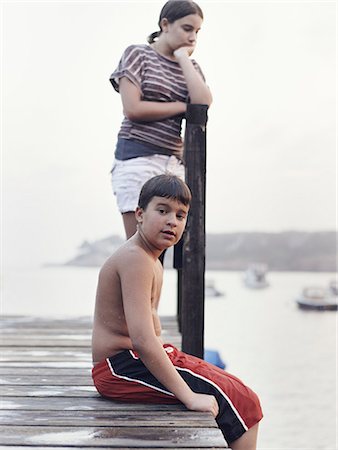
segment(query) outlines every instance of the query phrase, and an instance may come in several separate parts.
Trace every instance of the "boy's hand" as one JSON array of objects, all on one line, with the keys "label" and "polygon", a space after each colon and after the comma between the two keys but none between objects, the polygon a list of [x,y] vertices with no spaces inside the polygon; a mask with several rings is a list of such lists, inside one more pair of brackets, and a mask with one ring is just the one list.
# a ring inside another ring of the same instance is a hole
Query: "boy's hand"
[{"label": "boy's hand", "polygon": [[218,404],[214,396],[205,394],[193,393],[193,394],[190,400],[184,405],[190,410],[205,412],[211,412],[215,418],[218,414],[219,410]]}]

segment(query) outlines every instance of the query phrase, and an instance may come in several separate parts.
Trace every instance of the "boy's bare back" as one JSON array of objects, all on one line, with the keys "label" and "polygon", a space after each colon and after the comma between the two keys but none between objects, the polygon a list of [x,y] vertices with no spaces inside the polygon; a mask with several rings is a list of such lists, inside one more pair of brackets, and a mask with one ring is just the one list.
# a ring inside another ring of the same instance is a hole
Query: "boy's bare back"
[{"label": "boy's bare back", "polygon": [[[155,333],[159,338],[161,333],[161,327],[159,318],[157,313],[162,283],[163,273],[163,269],[158,259],[154,257],[146,251],[138,240],[136,235],[123,244],[117,252],[108,259],[100,270],[96,298],[92,340],[92,355],[94,364],[108,357],[110,357],[126,349],[134,349],[129,335],[124,312],[121,283],[121,276],[128,276],[130,280],[125,280],[137,295],[138,285],[142,282],[141,278],[144,273],[152,273],[150,302]],[[133,266],[139,269],[132,271]]]}]

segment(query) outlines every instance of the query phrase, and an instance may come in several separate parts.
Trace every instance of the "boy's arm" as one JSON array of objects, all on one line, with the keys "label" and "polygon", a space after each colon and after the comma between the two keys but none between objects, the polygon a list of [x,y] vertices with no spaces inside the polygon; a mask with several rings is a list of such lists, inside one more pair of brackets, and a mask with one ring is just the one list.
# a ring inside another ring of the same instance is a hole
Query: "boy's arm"
[{"label": "boy's arm", "polygon": [[218,406],[214,396],[194,393],[177,372],[168,357],[161,343],[160,339],[156,336],[152,319],[151,304],[151,290],[154,276],[153,267],[147,258],[137,257],[133,257],[132,261],[125,259],[121,266],[120,274],[124,311],[130,338],[134,348],[139,355],[142,361],[152,374],[189,409],[200,411],[207,411],[212,412],[215,417],[218,412]]}]

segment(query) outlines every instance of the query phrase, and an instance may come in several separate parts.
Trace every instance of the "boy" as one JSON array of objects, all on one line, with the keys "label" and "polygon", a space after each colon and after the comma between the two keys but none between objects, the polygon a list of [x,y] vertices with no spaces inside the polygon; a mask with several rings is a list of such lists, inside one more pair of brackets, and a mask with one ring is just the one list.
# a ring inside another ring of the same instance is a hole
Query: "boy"
[{"label": "boy", "polygon": [[258,427],[262,414],[257,396],[238,379],[213,365],[179,351],[172,346],[162,342],[160,321],[157,313],[162,282],[163,269],[158,258],[163,251],[178,242],[185,228],[191,197],[189,187],[175,175],[158,175],[147,181],[141,190],[138,207],[135,213],[138,226],[136,234],[123,244],[103,265],[99,276],[92,337],[93,369],[93,379],[97,390],[102,396],[116,400],[130,402],[177,403],[181,402],[190,410],[211,412],[233,450],[255,450]]}]

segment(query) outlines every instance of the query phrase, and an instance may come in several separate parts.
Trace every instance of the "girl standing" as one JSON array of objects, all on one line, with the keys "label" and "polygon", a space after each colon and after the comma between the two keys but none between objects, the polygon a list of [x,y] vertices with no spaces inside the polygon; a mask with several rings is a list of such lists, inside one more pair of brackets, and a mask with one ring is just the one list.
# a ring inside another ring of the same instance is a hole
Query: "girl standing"
[{"label": "girl standing", "polygon": [[119,210],[122,215],[127,239],[136,232],[136,224],[135,213],[141,188],[146,181],[155,176],[168,171],[184,179],[183,152],[183,142],[181,136],[181,123],[186,111],[187,103],[210,105],[213,100],[199,65],[190,57],[196,46],[197,36],[203,21],[203,14],[201,9],[195,2],[187,0],[170,0],[162,8],[158,24],[160,29],[148,37],[148,45],[131,45],[124,52],[117,68],[109,78],[115,90],[120,93],[123,107],[124,117],[118,136],[114,164],[112,170],[112,183]]}]

